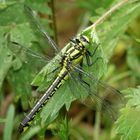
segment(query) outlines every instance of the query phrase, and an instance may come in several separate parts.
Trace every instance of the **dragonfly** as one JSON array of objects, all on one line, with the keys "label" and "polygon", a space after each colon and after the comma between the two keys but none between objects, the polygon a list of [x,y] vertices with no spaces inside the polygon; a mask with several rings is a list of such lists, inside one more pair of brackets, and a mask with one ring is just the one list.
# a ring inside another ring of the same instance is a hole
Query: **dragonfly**
[{"label": "dragonfly", "polygon": [[[80,92],[84,93],[85,95],[90,97],[92,101],[93,100],[96,100],[100,102],[104,101],[103,100],[102,98],[98,96],[97,91],[97,85],[106,89],[108,93],[112,93],[115,95],[120,95],[121,93],[117,90],[101,81],[92,74],[92,73],[88,72],[88,68],[93,67],[101,57],[96,57],[94,60],[93,57],[95,56],[98,49],[100,45],[98,44],[93,48],[92,53],[89,49],[89,48],[92,43],[91,37],[90,37],[83,32],[77,35],[72,40],[71,38],[68,46],[67,46],[65,50],[59,52],[59,50],[56,44],[55,43],[48,34],[41,26],[39,22],[37,21],[32,9],[25,5],[25,9],[29,16],[32,20],[41,34],[47,39],[47,41],[52,48],[58,53],[59,57],[58,61],[53,63],[57,63],[58,67],[53,69],[52,72],[54,74],[52,79],[53,79],[51,84],[47,87],[46,91],[39,99],[33,107],[20,124],[18,129],[20,133],[24,131],[25,128],[29,126],[31,121],[35,118],[36,115],[40,110],[51,98],[57,91],[61,89],[62,86],[67,82],[70,87],[72,93],[75,97]],[[30,50],[29,51],[33,56],[40,57],[38,54],[34,53]],[[107,106],[106,102],[103,102],[103,106]],[[19,45],[19,44],[15,42],[11,42],[14,43],[12,44]]]}]

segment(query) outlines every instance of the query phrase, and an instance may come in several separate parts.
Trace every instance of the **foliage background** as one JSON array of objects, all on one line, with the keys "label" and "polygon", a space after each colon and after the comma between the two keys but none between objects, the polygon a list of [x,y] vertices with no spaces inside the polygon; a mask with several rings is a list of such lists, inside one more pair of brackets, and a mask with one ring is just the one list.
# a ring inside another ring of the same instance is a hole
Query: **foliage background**
[{"label": "foliage background", "polygon": [[[35,2],[31,0],[27,1],[17,1],[9,0],[0,2],[0,117],[0,138],[5,140],[18,139],[68,139],[68,138],[81,140],[85,139],[106,140],[136,140],[140,139],[140,132],[139,134],[140,127],[139,122],[140,89],[139,85],[140,77],[140,16],[140,1],[130,0],[129,3],[120,8],[115,12],[110,15],[111,16],[96,28],[97,32],[106,58],[108,62],[108,71],[103,75],[102,79],[121,91],[126,98],[126,105],[121,109],[120,116],[116,122],[114,123],[107,117],[100,116],[101,114],[92,110],[82,106],[79,102],[74,102],[66,115],[66,111],[63,107],[59,112],[59,108],[63,106],[63,101],[66,100],[66,108],[69,109],[71,102],[68,97],[56,95],[46,107],[49,112],[43,109],[47,116],[42,113],[42,121],[41,125],[35,122],[33,127],[27,132],[21,135],[17,133],[18,126],[23,117],[23,112],[27,112],[29,108],[31,108],[38,97],[37,96],[34,88],[30,86],[30,83],[46,62],[44,62],[39,59],[34,59],[19,50],[12,52],[9,48],[10,46],[15,47],[9,42],[12,41],[17,42],[42,54],[46,54],[46,43],[40,36],[36,36],[29,25],[29,22],[25,15],[23,8],[24,3],[28,5],[33,9],[37,11],[40,17],[40,21],[47,31],[54,39],[61,48],[68,42],[71,37],[76,35],[81,30],[94,22],[111,7],[121,1],[119,0],[112,0],[104,1],[92,0],[86,1],[82,0],[66,1],[64,0],[54,1],[56,22],[56,28],[52,21],[53,9],[52,1],[48,0],[48,1],[41,0]],[[94,73],[99,73],[97,68]],[[53,104],[57,102],[57,106]]]}]

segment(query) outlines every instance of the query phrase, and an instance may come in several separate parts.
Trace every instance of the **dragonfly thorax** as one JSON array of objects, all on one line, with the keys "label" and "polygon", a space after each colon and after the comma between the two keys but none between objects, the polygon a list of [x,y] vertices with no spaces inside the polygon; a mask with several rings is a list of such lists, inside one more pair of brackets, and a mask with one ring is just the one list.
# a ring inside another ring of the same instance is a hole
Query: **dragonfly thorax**
[{"label": "dragonfly thorax", "polygon": [[87,44],[88,46],[89,40],[86,36],[80,35],[81,36],[77,36],[77,38],[76,38],[70,41],[72,41],[72,44],[70,48],[64,53],[63,58],[61,63],[62,65],[63,66],[69,70],[73,67],[72,66],[79,64],[82,60],[87,50],[86,48]]}]

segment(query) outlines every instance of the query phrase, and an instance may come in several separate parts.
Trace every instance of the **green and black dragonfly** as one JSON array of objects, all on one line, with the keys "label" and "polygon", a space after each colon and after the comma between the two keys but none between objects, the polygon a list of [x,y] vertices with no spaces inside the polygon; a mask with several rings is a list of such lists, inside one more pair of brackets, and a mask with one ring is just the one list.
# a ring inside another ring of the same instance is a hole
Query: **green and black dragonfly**
[{"label": "green and black dragonfly", "polygon": [[[108,89],[106,91],[117,95],[121,95],[119,91],[107,85],[103,82],[99,81],[93,74],[87,70],[91,67],[93,68],[93,65],[102,57],[96,57],[94,60],[93,58],[96,54],[98,47],[99,49],[99,43],[98,45],[97,43],[92,52],[89,50],[89,46],[93,45],[92,39],[93,37],[91,32],[90,37],[88,36],[86,32],[82,32],[72,39],[71,39],[69,44],[68,45],[65,50],[59,52],[59,50],[54,42],[41,26],[36,19],[35,16],[32,11],[28,6],[25,6],[25,9],[27,13],[28,13],[30,18],[32,18],[36,25],[36,27],[47,40],[51,47],[57,52],[59,57],[58,61],[53,62],[58,64],[58,67],[54,68],[53,67],[52,74],[53,72],[52,82],[51,84],[47,86],[47,90],[46,91],[43,95],[37,102],[31,110],[20,124],[19,128],[19,132],[23,132],[25,127],[29,126],[30,121],[34,118],[37,112],[41,109],[43,105],[45,105],[52,96],[59,90],[61,86],[67,82],[73,95],[76,96],[80,92],[84,93],[86,96],[90,96],[91,100],[94,99],[92,100],[102,101],[101,97],[98,96],[97,91],[97,85],[101,86],[99,87],[104,87],[104,89]],[[38,55],[30,51],[33,55],[38,57]],[[19,45],[18,43],[14,42],[12,44]],[[103,102],[103,105],[107,104]]]}]

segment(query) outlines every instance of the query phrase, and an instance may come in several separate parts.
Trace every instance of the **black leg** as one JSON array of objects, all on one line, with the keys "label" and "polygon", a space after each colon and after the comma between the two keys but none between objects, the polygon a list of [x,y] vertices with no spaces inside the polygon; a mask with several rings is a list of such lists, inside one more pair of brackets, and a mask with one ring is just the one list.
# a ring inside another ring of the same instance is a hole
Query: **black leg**
[{"label": "black leg", "polygon": [[100,44],[98,44],[95,48],[93,52],[92,53],[88,51],[87,50],[88,55],[92,57],[93,56],[95,56],[93,55],[97,52],[96,51]]},{"label": "black leg", "polygon": [[[80,82],[86,85],[90,88],[90,84],[83,80],[82,77],[82,73],[79,72],[78,79],[79,77]],[[83,59],[80,63],[80,69],[83,70]]]},{"label": "black leg", "polygon": [[95,48],[93,52],[92,53],[88,51],[86,53],[86,58],[88,66],[91,66],[95,64],[98,59],[103,59],[101,57],[97,57],[92,63],[90,57],[94,56],[96,52],[96,51],[100,44],[98,44]]},{"label": "black leg", "polygon": [[92,62],[91,63],[90,57],[88,53],[86,53],[86,58],[88,66],[91,66],[95,64],[98,59],[102,59],[102,57],[98,57]]}]

